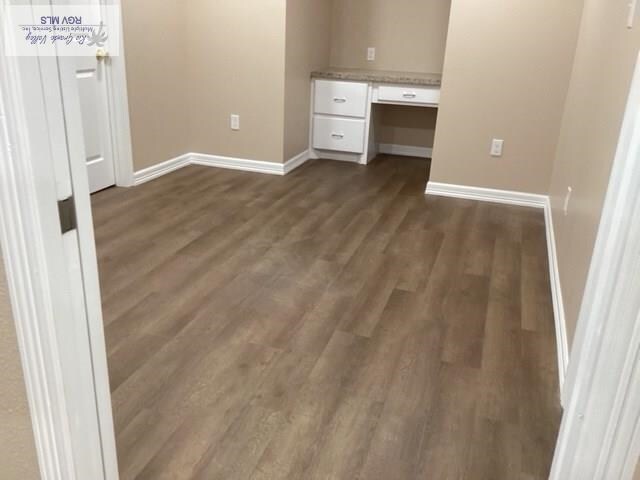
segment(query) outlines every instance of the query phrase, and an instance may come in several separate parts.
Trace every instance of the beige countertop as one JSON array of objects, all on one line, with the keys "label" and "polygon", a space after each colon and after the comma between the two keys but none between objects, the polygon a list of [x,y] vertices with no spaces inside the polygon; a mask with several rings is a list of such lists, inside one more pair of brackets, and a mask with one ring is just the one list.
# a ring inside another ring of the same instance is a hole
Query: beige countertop
[{"label": "beige countertop", "polygon": [[328,68],[323,70],[313,71],[310,77],[324,79],[357,81],[381,83],[398,84],[432,86],[440,86],[442,74],[428,73],[386,71],[342,68]]}]

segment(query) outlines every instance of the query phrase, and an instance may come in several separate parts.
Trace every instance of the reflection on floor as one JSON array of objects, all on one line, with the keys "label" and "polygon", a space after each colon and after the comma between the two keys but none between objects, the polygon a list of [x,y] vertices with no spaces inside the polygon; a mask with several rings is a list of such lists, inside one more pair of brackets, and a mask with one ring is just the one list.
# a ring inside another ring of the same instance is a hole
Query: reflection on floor
[{"label": "reflection on floor", "polygon": [[108,189],[93,198],[121,479],[364,479],[368,480],[447,479],[547,479],[560,417],[552,315],[542,211],[423,195],[429,162],[418,159],[382,156],[367,167],[324,160],[312,161],[285,177],[191,166],[134,189]]}]

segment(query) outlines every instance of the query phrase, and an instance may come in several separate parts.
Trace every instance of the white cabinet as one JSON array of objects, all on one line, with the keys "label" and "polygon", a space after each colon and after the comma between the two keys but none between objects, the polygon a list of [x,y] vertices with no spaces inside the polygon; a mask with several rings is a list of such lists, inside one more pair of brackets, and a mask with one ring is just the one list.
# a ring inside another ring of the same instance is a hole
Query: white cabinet
[{"label": "white cabinet", "polygon": [[328,150],[361,154],[364,152],[365,130],[365,119],[336,118],[317,116],[314,118],[313,131],[313,148],[324,150]]},{"label": "white cabinet", "polygon": [[317,80],[315,86],[314,112],[319,114],[334,115],[363,118],[366,116],[367,104],[368,87],[367,83]]},{"label": "white cabinet", "polygon": [[372,121],[372,105],[377,103],[384,104],[394,104],[433,108],[438,106],[440,99],[440,86],[398,84],[357,78],[351,80],[316,78],[313,81],[312,96],[310,145],[312,157],[349,161],[366,164],[377,154],[378,146],[375,140],[374,125]]},{"label": "white cabinet", "polygon": [[314,149],[353,156],[355,161],[361,161],[361,156],[365,151],[365,140],[367,136],[368,126],[367,119],[370,108],[370,89],[368,83],[359,82],[324,80],[315,80],[313,100],[312,147]]}]

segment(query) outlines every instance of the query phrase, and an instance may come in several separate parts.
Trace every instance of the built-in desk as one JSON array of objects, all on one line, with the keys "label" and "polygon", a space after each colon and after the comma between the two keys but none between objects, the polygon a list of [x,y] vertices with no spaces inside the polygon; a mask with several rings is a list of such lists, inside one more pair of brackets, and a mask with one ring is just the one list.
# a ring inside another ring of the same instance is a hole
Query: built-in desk
[{"label": "built-in desk", "polygon": [[419,73],[363,70],[355,69],[327,69],[312,73],[312,104],[310,145],[312,156],[358,162],[364,165],[377,155],[378,151],[375,139],[375,127],[372,118],[372,104],[404,105],[427,108],[437,108],[440,100],[441,75]]}]

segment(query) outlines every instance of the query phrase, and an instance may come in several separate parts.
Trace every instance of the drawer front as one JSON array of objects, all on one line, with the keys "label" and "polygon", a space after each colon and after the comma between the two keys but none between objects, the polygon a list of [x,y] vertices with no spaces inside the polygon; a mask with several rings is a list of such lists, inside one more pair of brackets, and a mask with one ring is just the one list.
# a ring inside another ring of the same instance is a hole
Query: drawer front
[{"label": "drawer front", "polygon": [[365,120],[335,118],[314,117],[313,148],[320,149],[356,153],[363,153],[365,140]]},{"label": "drawer front", "polygon": [[439,104],[440,96],[440,88],[434,87],[391,86],[383,85],[378,86],[378,99],[382,101],[431,104]]},{"label": "drawer front", "polygon": [[366,83],[345,82],[337,81],[315,80],[315,98],[314,107],[316,113],[364,118],[366,114],[368,87]]}]

